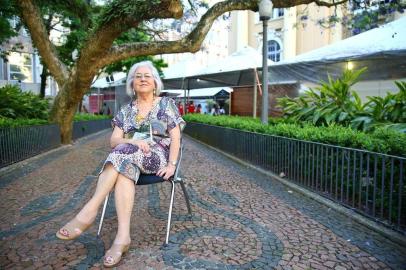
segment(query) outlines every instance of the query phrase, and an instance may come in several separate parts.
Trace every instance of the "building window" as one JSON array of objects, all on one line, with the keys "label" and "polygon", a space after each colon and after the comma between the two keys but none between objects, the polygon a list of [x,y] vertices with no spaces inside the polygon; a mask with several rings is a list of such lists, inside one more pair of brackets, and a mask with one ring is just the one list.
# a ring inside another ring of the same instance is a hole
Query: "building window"
[{"label": "building window", "polygon": [[9,68],[10,66],[9,72],[10,80],[25,82],[33,82],[32,69],[32,58],[31,54],[25,53],[11,52],[8,58],[9,62]]},{"label": "building window", "polygon": [[[284,8],[275,8],[272,10],[271,19],[276,19],[284,16]],[[261,22],[259,12],[255,12],[254,17],[254,23],[257,24]]]},{"label": "building window", "polygon": [[279,43],[277,41],[273,40],[269,40],[267,43],[268,47],[267,52],[268,50],[268,59],[269,59],[275,62],[279,62],[281,59],[280,54],[281,56],[281,47]]},{"label": "building window", "polygon": [[283,17],[284,15],[284,9],[282,8],[274,8],[272,14],[272,19],[276,19],[280,17]]}]

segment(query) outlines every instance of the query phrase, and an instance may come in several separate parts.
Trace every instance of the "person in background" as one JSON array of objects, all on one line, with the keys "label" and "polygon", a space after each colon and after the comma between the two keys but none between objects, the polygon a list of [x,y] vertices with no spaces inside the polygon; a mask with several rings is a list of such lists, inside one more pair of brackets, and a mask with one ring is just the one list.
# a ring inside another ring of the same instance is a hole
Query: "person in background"
[{"label": "person in background", "polygon": [[104,101],[102,108],[100,112],[101,115],[107,115],[108,113],[108,107],[106,103]]},{"label": "person in background", "polygon": [[190,101],[188,105],[188,109],[187,107],[188,110],[188,113],[195,113],[195,107],[193,101]]},{"label": "person in background", "polygon": [[88,113],[88,111],[85,105],[82,105],[82,113]]},{"label": "person in background", "polygon": [[179,101],[177,105],[180,115],[184,115],[184,110],[182,102]]},{"label": "person in background", "polygon": [[198,104],[196,109],[196,113],[201,114],[202,112],[202,108],[201,104]]},{"label": "person in background", "polygon": [[214,104],[211,110],[210,114],[214,116],[218,115],[218,109],[217,104]]},{"label": "person in background", "polygon": [[224,115],[225,113],[225,111],[223,107],[220,107],[219,111],[219,115]]}]

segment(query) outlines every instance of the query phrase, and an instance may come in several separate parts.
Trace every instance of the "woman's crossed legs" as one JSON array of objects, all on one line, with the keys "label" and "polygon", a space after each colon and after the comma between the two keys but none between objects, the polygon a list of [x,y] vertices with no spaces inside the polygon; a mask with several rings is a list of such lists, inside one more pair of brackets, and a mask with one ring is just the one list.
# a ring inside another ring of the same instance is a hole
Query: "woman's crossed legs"
[{"label": "woman's crossed legs", "polygon": [[57,237],[64,240],[70,240],[76,238],[92,224],[96,217],[100,206],[113,187],[115,188],[115,202],[118,221],[118,230],[111,249],[107,253],[104,262],[105,266],[112,266],[117,264],[120,260],[122,255],[128,248],[131,241],[130,232],[131,217],[134,201],[135,188],[134,181],[117,172],[114,168],[112,164],[108,163],[105,167],[98,180],[95,193],[92,197],[85,205],[76,216],[76,217],[57,232]]}]

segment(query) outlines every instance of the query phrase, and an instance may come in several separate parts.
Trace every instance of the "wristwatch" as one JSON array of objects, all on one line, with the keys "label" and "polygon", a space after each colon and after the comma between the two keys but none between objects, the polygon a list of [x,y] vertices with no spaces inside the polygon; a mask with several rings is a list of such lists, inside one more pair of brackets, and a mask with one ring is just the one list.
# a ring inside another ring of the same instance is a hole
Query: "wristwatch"
[{"label": "wristwatch", "polygon": [[176,166],[177,162],[175,161],[169,161],[170,164],[174,166]]}]

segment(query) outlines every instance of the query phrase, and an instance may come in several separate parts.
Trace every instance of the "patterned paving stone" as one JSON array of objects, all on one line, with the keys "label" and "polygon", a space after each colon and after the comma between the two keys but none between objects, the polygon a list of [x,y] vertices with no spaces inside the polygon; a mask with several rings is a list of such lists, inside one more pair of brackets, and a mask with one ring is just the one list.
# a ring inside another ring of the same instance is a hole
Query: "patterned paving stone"
[{"label": "patterned paving stone", "polygon": [[[167,209],[169,202],[170,185],[165,183],[157,185],[137,187],[132,223],[132,241],[130,249],[117,269],[321,269],[406,269],[406,249],[395,244],[366,228],[304,196],[290,191],[277,181],[239,165],[198,143],[186,137],[182,175],[187,183],[187,188],[194,213],[189,217],[181,190],[176,191],[170,242],[168,246],[162,246],[165,236]],[[1,219],[0,224],[0,269],[102,269],[102,256],[113,240],[117,226],[113,197],[109,201],[101,237],[96,237],[97,225],[93,226],[75,241],[64,242],[53,236],[57,229],[74,215],[93,192],[100,167],[109,150],[108,141],[110,133],[106,131],[83,139],[71,146],[65,147],[29,161],[25,167],[17,166],[0,172]]]}]

